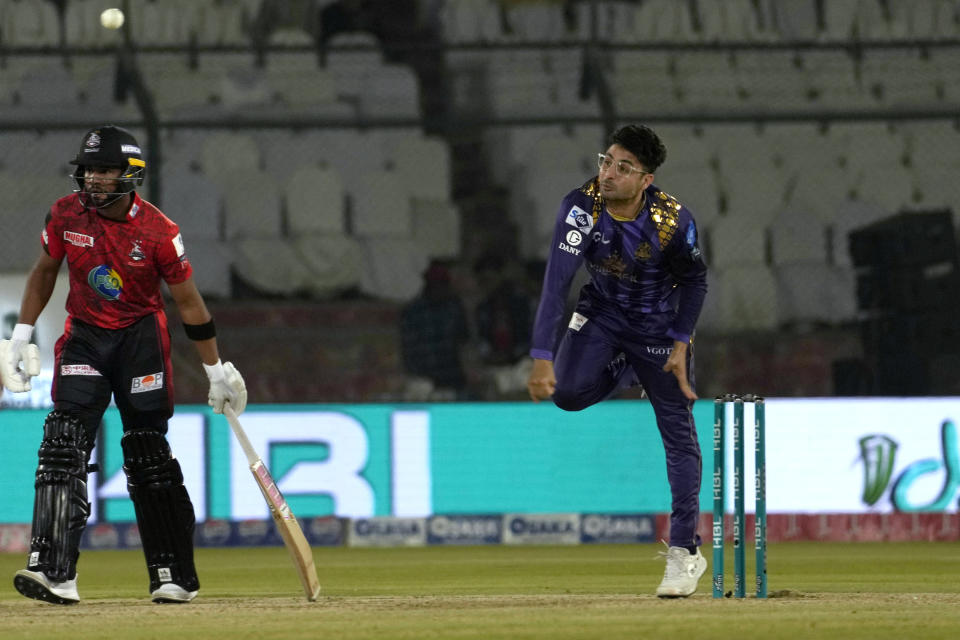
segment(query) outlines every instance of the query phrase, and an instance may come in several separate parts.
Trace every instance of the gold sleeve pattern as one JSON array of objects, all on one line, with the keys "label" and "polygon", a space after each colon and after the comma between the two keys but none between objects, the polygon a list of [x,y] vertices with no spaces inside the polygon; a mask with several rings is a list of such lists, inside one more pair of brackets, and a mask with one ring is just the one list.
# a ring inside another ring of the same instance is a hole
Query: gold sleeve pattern
[{"label": "gold sleeve pattern", "polygon": [[670,242],[678,229],[680,204],[676,199],[662,191],[656,191],[654,199],[650,204],[651,219],[656,227],[661,250],[665,248]]},{"label": "gold sleeve pattern", "polygon": [[600,192],[598,183],[600,178],[594,177],[580,187],[580,191],[593,199],[592,212],[593,223],[596,224],[603,209],[603,198]]}]

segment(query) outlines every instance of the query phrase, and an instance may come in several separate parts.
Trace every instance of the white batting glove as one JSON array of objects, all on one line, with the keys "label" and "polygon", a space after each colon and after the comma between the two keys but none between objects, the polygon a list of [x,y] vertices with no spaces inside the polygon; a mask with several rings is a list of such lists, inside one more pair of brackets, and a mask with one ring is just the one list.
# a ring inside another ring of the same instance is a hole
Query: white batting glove
[{"label": "white batting glove", "polygon": [[210,382],[210,388],[208,396],[208,403],[217,414],[222,414],[224,405],[229,403],[235,414],[240,415],[244,410],[247,403],[247,393],[244,380],[231,362],[222,363],[219,359],[215,365],[202,364]]},{"label": "white batting glove", "polygon": [[33,326],[26,324],[16,324],[9,340],[0,340],[0,371],[4,386],[12,392],[25,392],[31,389],[30,379],[40,373],[40,356],[38,346],[29,342],[33,331]]}]

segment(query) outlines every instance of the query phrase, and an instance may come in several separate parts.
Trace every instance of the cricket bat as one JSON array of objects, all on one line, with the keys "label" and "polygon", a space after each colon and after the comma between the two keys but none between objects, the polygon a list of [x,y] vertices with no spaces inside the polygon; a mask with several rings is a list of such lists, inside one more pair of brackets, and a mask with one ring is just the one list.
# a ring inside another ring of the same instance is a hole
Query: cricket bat
[{"label": "cricket bat", "polygon": [[296,568],[307,599],[312,602],[317,600],[321,589],[311,549],[296,518],[275,483],[268,469],[251,444],[233,409],[227,403],[224,407],[224,413],[236,438],[244,452],[251,471],[269,507],[272,517]]}]

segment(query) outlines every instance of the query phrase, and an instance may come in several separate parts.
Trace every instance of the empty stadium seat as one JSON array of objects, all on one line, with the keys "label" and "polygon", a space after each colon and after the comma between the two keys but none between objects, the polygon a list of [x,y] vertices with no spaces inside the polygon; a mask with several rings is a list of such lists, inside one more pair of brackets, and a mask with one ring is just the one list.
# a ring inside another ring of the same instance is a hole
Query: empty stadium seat
[{"label": "empty stadium seat", "polygon": [[223,204],[221,191],[213,182],[187,165],[171,162],[163,165],[161,198],[158,204],[165,214],[179,225],[189,259],[194,267],[194,279],[201,293],[223,297],[230,295],[230,268],[233,261],[233,244],[223,240]]},{"label": "empty stadium seat", "polygon": [[283,234],[279,185],[269,174],[255,169],[238,169],[228,174],[230,182],[225,187],[224,198],[225,238],[232,243],[234,251],[233,268],[243,281],[261,292],[288,295],[309,292],[311,273],[294,247]]},{"label": "empty stadium seat", "polygon": [[363,267],[360,286],[362,292],[380,299],[398,301],[408,301],[419,293],[422,285],[422,274],[430,261],[427,256],[412,238],[382,237],[368,236],[359,239],[362,252],[362,261]]},{"label": "empty stadium seat", "polygon": [[332,75],[340,98],[358,100],[363,88],[363,78],[368,71],[377,69],[384,64],[381,46],[378,38],[372,33],[360,31],[335,33],[327,42],[325,52],[325,67]]},{"label": "empty stadium seat", "polygon": [[314,165],[305,165],[296,170],[289,177],[284,189],[288,226],[292,237],[309,234],[342,234],[346,231],[345,208],[345,191],[338,171],[332,168],[324,168]]},{"label": "empty stadium seat", "polygon": [[283,230],[281,215],[281,201],[279,185],[271,175],[254,168],[236,168],[223,176],[226,181],[222,183],[224,207],[224,238],[229,239],[237,239],[267,237],[281,237]]},{"label": "empty stadium seat", "polygon": [[828,246],[825,222],[813,211],[806,208],[783,208],[771,222],[770,227],[772,265],[783,266],[797,264],[827,265]]},{"label": "empty stadium seat", "polygon": [[722,331],[768,330],[777,327],[780,315],[777,306],[777,284],[773,274],[767,266],[761,262],[749,263],[745,262],[719,269],[717,275],[718,284],[711,293],[711,304],[715,306],[716,321],[715,326]]},{"label": "empty stadium seat", "polygon": [[855,277],[852,269],[828,265],[822,262],[793,262],[788,264],[778,265],[773,268],[776,290],[777,321],[779,325],[834,324],[855,320],[856,312]]},{"label": "empty stadium seat", "polygon": [[360,115],[369,118],[409,119],[418,123],[421,113],[419,87],[416,75],[410,67],[404,65],[386,64],[379,67],[368,69],[363,76],[360,88],[358,105]]},{"label": "empty stadium seat", "polygon": [[677,90],[679,99],[686,109],[695,113],[731,111],[737,108],[742,99],[738,93],[734,78],[734,72],[730,62],[730,56],[722,52],[712,51],[691,51],[677,53],[674,57]]},{"label": "empty stadium seat", "polygon": [[317,129],[294,130],[271,129],[263,132],[250,132],[255,136],[262,151],[263,168],[280,182],[285,183],[302,167],[326,164],[328,151],[325,147],[325,134]]},{"label": "empty stadium seat", "polygon": [[223,222],[222,218],[223,198],[220,188],[205,176],[185,166],[175,163],[163,164],[161,175],[161,198],[158,204],[166,215],[178,224],[185,237],[208,240],[218,240],[223,238]]},{"label": "empty stadium seat", "polygon": [[54,3],[21,0],[6,3],[5,9],[0,19],[0,39],[6,47],[20,47],[31,48],[54,47],[59,44],[60,33],[59,20]]},{"label": "empty stadium seat", "polygon": [[720,217],[711,224],[708,231],[710,248],[709,267],[721,269],[749,264],[765,265],[767,253],[767,232],[765,227],[756,224],[748,219],[735,217]]},{"label": "empty stadium seat", "polygon": [[415,244],[420,247],[430,258],[457,259],[462,253],[460,212],[457,206],[451,202],[442,200],[430,200],[414,198],[412,202],[412,237]]},{"label": "empty stadium seat", "polygon": [[452,191],[451,151],[447,142],[437,137],[427,137],[417,133],[394,139],[385,151],[394,170],[400,178],[406,182],[406,188],[411,197],[432,200],[445,201],[450,199]]},{"label": "empty stadium seat", "polygon": [[327,298],[350,290],[359,289],[366,267],[362,245],[358,240],[345,234],[329,234],[315,233],[292,238],[291,242],[299,259],[306,269],[307,273],[304,290],[311,295],[318,298]]},{"label": "empty stadium seat", "polygon": [[397,173],[389,171],[372,171],[363,175],[364,189],[351,194],[353,206],[351,210],[352,232],[355,236],[389,237],[404,239],[410,238],[412,232],[411,203],[407,182]]},{"label": "empty stadium seat", "polygon": [[635,114],[640,115],[678,104],[678,91],[673,66],[674,53],[670,52],[654,51],[620,50],[612,54],[612,67],[613,71],[611,84],[616,110],[627,118]]},{"label": "empty stadium seat", "polygon": [[229,187],[237,184],[236,174],[241,171],[247,172],[259,170],[261,166],[261,152],[254,138],[250,135],[225,131],[219,131],[205,136],[200,143],[199,161],[204,174],[226,191]]}]

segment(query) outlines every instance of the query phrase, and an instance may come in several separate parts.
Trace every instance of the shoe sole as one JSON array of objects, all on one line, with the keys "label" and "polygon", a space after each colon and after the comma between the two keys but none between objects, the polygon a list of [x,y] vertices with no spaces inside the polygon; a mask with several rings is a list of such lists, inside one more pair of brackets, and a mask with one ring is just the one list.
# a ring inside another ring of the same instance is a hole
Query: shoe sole
[{"label": "shoe sole", "polygon": [[22,575],[18,573],[14,579],[14,585],[17,591],[24,596],[29,598],[54,604],[65,605],[72,605],[77,604],[79,600],[68,599],[57,595],[52,592],[43,584],[38,582],[30,576]]},{"label": "shoe sole", "polygon": [[171,598],[164,596],[157,596],[152,598],[152,602],[159,604],[186,604],[190,602],[190,599],[181,599]]},{"label": "shoe sole", "polygon": [[162,594],[156,594],[152,594],[152,602],[159,604],[186,604],[190,602],[195,598],[196,594],[183,598]]}]

